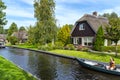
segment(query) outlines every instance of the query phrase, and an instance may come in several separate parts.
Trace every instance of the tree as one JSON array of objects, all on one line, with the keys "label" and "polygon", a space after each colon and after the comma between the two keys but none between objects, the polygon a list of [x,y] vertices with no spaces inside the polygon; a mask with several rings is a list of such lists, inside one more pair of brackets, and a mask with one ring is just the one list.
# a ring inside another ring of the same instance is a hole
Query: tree
[{"label": "tree", "polygon": [[112,12],[111,14],[109,13],[105,13],[101,16],[106,17],[109,19],[109,20],[113,18],[119,18],[117,14],[118,13]]},{"label": "tree", "polygon": [[70,30],[72,30],[74,26],[75,25],[69,24]]},{"label": "tree", "polygon": [[115,56],[119,55],[117,53],[117,44],[120,39],[120,35],[119,37],[120,33],[120,19],[118,18],[114,18],[110,19],[110,20],[109,24],[111,24],[107,26],[105,30],[106,30],[106,33],[105,38],[110,40],[113,41],[114,41],[116,49],[116,51]]},{"label": "tree", "polygon": [[10,35],[9,40],[12,45],[15,45],[18,41],[17,37],[13,36],[11,36]]},{"label": "tree", "polygon": [[29,45],[34,45],[35,43],[35,35],[34,37],[35,33],[35,27],[30,25],[27,29],[28,33],[28,41],[27,41]]},{"label": "tree", "polygon": [[21,26],[19,29],[19,31],[25,31],[26,30],[24,26]]},{"label": "tree", "polygon": [[99,50],[97,51],[101,50],[101,47],[104,46],[104,32],[102,26],[100,26],[97,32],[96,37],[94,44],[94,50]]},{"label": "tree", "polygon": [[4,29],[3,26],[0,26],[0,34],[3,34],[4,33]]},{"label": "tree", "polygon": [[67,25],[65,25],[59,30],[57,35],[58,41],[65,43],[63,44],[66,45],[69,43],[70,43],[70,30],[69,25],[65,24]]},{"label": "tree", "polygon": [[8,36],[11,36],[13,32],[19,31],[18,30],[17,24],[16,24],[13,22],[9,28],[8,31]]},{"label": "tree", "polygon": [[55,7],[55,3],[54,0],[34,0],[34,10],[35,14],[34,15],[37,20],[36,25],[35,34],[37,35],[34,35],[35,37],[36,42],[35,40],[36,43],[44,44],[48,43],[52,41],[52,39],[55,39],[56,33],[56,22],[54,14]]},{"label": "tree", "polygon": [[4,2],[1,1],[3,0],[0,0],[0,29],[4,30],[3,29],[3,26],[7,24],[7,21],[5,17],[6,17],[6,13],[2,11],[5,10],[7,8],[4,3]]}]

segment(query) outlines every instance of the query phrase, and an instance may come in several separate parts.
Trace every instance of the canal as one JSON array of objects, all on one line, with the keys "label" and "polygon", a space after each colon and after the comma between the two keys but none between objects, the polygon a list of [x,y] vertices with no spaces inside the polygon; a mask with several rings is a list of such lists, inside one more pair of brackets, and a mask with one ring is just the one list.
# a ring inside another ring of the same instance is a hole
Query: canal
[{"label": "canal", "polygon": [[59,57],[46,54],[38,52],[31,51],[27,50],[12,48],[7,47],[3,49],[0,49],[0,55],[1,55],[7,59],[11,61],[17,65],[18,65],[26,71],[27,71],[36,76],[42,80],[120,80],[120,77],[118,76],[110,75],[86,69],[80,66],[77,61],[69,59]]}]

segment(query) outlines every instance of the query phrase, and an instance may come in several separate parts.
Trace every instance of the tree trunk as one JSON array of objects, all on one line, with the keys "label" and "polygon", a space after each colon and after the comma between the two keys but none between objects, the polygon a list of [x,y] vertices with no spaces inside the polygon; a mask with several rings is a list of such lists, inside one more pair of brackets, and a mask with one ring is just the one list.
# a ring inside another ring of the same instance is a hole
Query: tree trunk
[{"label": "tree trunk", "polygon": [[115,43],[115,57],[119,56],[118,55],[117,50],[117,43]]}]

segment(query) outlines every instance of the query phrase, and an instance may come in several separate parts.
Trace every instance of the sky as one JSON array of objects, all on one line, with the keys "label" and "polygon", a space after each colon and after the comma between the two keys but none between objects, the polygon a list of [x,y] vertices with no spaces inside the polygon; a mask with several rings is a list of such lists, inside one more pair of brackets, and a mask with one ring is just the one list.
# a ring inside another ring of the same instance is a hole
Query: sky
[{"label": "sky", "polygon": [[[60,27],[66,24],[73,24],[73,26],[75,22],[85,14],[91,14],[95,11],[99,14],[97,15],[102,15],[103,13],[107,13],[116,12],[119,16],[120,14],[120,0],[55,0],[55,5],[56,3],[55,10],[55,17],[57,21],[57,26],[61,26]],[[2,0],[5,4],[7,7],[6,11],[5,9],[6,14],[6,18],[8,21],[7,25],[3,28],[8,29],[10,25],[14,22],[16,23],[18,27],[24,26],[27,27],[31,25],[35,25],[36,19],[35,17],[34,19],[34,10],[33,3],[34,5],[34,0]]]}]

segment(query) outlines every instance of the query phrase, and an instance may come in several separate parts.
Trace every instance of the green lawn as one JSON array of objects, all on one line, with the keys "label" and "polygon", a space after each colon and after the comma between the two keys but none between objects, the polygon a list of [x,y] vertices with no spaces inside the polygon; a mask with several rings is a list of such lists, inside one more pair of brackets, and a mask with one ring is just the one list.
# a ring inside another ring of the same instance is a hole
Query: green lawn
[{"label": "green lawn", "polygon": [[51,50],[53,51],[49,51],[56,54],[59,54],[64,55],[71,56],[79,58],[83,58],[88,59],[95,60],[103,62],[109,62],[110,57],[113,57],[114,58],[116,63],[119,64],[120,64],[120,56],[116,57],[112,54],[96,53],[86,52],[79,51],[65,50]]},{"label": "green lawn", "polygon": [[0,80],[36,80],[32,75],[19,68],[15,65],[9,61],[4,58],[0,56]]}]

